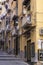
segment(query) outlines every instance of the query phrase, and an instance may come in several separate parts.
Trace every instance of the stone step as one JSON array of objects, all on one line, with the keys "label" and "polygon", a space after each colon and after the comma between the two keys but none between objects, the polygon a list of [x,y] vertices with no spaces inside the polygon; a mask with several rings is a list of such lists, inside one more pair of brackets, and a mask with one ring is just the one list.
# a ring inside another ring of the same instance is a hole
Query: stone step
[{"label": "stone step", "polygon": [[0,60],[22,60],[19,58],[0,58]]},{"label": "stone step", "polygon": [[0,59],[14,59],[16,57],[13,55],[0,55]]},{"label": "stone step", "polygon": [[15,55],[0,55],[0,57],[15,57]]},{"label": "stone step", "polygon": [[14,55],[0,55],[0,60],[23,60],[20,58],[15,57],[15,55]]},{"label": "stone step", "polygon": [[6,58],[1,57],[0,60],[23,60],[20,58],[12,58],[10,57],[11,58],[6,57],[8,58],[4,57]]},{"label": "stone step", "polygon": [[0,57],[0,59],[10,59],[8,58],[12,59],[15,59],[17,57]]}]

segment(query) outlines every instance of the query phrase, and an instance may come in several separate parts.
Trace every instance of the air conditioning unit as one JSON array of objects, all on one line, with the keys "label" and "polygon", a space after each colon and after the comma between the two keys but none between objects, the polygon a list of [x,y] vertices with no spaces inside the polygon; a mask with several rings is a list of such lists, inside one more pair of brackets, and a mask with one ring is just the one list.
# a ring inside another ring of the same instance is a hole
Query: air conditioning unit
[{"label": "air conditioning unit", "polygon": [[43,35],[43,29],[40,29],[39,32],[40,35]]}]

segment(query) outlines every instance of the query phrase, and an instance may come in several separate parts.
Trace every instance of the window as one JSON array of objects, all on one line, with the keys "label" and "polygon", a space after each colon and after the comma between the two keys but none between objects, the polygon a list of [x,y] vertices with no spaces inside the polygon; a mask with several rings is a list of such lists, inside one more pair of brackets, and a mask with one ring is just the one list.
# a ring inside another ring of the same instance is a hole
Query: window
[{"label": "window", "polygon": [[10,17],[6,17],[6,25],[10,24]]},{"label": "window", "polygon": [[30,10],[30,4],[27,9],[28,10]]},{"label": "window", "polygon": [[39,34],[42,35],[43,35],[43,28],[39,29]]},{"label": "window", "polygon": [[1,6],[0,9],[1,10],[2,10]]},{"label": "window", "polygon": [[14,26],[18,25],[18,16],[15,15],[13,16]]},{"label": "window", "polygon": [[30,23],[31,19],[31,15],[29,13],[27,16],[27,21],[29,21]]},{"label": "window", "polygon": [[26,7],[30,4],[30,0],[24,0],[23,3],[23,5],[27,6]]},{"label": "window", "polygon": [[43,61],[43,40],[40,40],[39,45],[40,43],[40,48],[38,50],[38,59],[39,61]]},{"label": "window", "polygon": [[26,7],[23,7],[23,14],[26,14],[27,12]]},{"label": "window", "polygon": [[0,10],[2,10],[2,5],[0,5]]},{"label": "window", "polygon": [[41,49],[43,49],[43,42],[41,42]]}]

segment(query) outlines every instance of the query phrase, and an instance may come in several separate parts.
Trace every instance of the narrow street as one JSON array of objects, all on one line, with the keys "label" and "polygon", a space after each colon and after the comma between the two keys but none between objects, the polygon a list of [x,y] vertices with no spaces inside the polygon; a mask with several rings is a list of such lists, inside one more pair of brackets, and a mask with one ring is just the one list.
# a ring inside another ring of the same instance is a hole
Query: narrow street
[{"label": "narrow street", "polygon": [[43,0],[0,0],[0,65],[43,65]]},{"label": "narrow street", "polygon": [[20,58],[16,58],[15,55],[10,55],[7,53],[3,51],[0,51],[0,65],[30,65],[25,62]]}]

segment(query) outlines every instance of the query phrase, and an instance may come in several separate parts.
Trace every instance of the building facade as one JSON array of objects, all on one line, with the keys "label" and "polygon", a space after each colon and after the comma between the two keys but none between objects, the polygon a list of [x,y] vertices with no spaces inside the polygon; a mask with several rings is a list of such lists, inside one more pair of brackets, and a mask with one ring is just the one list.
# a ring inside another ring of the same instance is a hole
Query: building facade
[{"label": "building facade", "polygon": [[0,47],[3,47],[5,49],[3,50],[8,50],[8,54],[10,52],[20,57],[26,61],[34,63],[36,65],[41,65],[43,61],[43,1],[41,0],[32,0],[34,1],[30,0],[13,0],[9,1],[11,0],[7,0],[3,2],[1,0],[0,5],[1,3],[0,8]]},{"label": "building facade", "polygon": [[[43,52],[43,45],[42,45],[43,44],[43,32],[42,31],[43,31],[43,18],[42,17],[43,17],[43,4],[42,3],[43,1],[40,0],[34,0],[32,1],[32,0],[24,0],[24,1],[21,1],[21,3],[19,4],[18,7],[19,10],[18,11],[21,11],[18,14],[19,17],[21,18],[19,19],[19,26],[21,27],[19,28],[19,35],[20,35],[20,52],[22,53],[22,57],[25,57],[25,58],[27,61],[33,62],[35,65],[41,65],[43,63],[43,53],[42,52]],[[20,4],[22,5],[20,6]],[[20,10],[20,9],[22,9]]]}]

